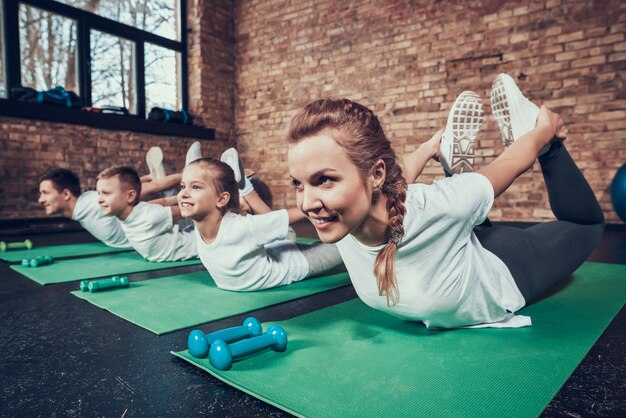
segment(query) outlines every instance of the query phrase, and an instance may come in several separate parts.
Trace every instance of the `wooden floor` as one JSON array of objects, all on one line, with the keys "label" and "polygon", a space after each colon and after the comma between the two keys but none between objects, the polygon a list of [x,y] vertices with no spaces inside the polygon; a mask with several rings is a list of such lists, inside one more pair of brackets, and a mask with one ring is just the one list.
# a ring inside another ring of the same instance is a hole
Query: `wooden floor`
[{"label": "wooden floor", "polygon": [[[0,417],[66,417],[99,416],[113,417],[150,416],[282,417],[288,414],[226,385],[204,372],[170,355],[168,351],[185,349],[188,330],[157,336],[69,294],[78,287],[76,283],[41,286],[10,270],[5,262],[0,262],[0,375],[3,381],[0,396]],[[626,416],[626,310],[622,309],[542,415],[551,417]],[[347,287],[256,311],[252,315],[263,321],[280,320],[300,315],[356,297],[353,288]],[[13,229],[0,230],[0,240],[32,239],[37,245],[90,242],[94,240],[85,232],[59,232],[39,234],[37,228],[27,231]],[[619,227],[608,229],[590,261],[626,264],[626,229]],[[201,270],[200,265],[178,269],[128,275],[131,280],[149,279],[184,272]],[[240,324],[247,313],[201,326],[206,332]],[[314,232],[308,227],[302,226],[297,229],[300,236],[313,236]]]}]

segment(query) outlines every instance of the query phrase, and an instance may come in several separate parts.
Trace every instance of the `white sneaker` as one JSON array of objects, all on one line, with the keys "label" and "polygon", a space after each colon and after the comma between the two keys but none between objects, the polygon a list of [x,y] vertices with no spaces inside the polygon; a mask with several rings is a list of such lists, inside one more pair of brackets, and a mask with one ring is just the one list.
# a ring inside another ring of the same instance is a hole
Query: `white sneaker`
[{"label": "white sneaker", "polygon": [[242,180],[245,176],[244,170],[242,165],[237,151],[233,148],[229,148],[223,152],[220,158],[221,161],[229,165],[234,171],[235,179],[238,184],[239,189],[243,188],[244,184],[243,184]]},{"label": "white sneaker", "polygon": [[202,158],[201,149],[201,145],[199,141],[194,141],[188,149],[187,153],[186,154],[185,166],[189,165],[192,162],[198,159]]},{"label": "white sneaker", "polygon": [[233,148],[230,148],[223,152],[220,158],[221,161],[229,165],[233,170],[235,175],[235,179],[238,185],[239,191],[240,196],[242,197],[247,195],[254,191],[254,188],[250,180],[246,177],[245,172],[237,151]]},{"label": "white sneaker", "polygon": [[446,128],[442,136],[440,148],[440,161],[445,170],[450,174],[455,174],[473,171],[474,157],[474,144],[477,134],[484,119],[484,114],[480,97],[477,93],[470,91],[464,91],[456,99],[450,111],[447,121]]},{"label": "white sneaker", "polygon": [[146,155],[146,161],[150,174],[152,180],[157,180],[161,178],[165,177],[165,171],[162,163],[163,159],[163,153],[160,147],[151,147],[148,151]]},{"label": "white sneaker", "polygon": [[[535,128],[537,119],[539,112],[539,107],[526,98],[516,84],[512,77],[504,73],[500,73],[493,82],[490,96],[491,108],[492,113],[500,130],[504,146],[507,147],[524,135]],[[550,143],[540,151],[540,156],[550,148]]]}]

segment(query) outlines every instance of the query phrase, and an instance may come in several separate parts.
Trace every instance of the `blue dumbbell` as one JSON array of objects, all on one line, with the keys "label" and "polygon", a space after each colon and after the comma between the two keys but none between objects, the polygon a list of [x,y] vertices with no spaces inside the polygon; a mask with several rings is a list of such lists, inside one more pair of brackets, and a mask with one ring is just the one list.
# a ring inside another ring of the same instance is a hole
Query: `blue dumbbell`
[{"label": "blue dumbbell", "polygon": [[80,286],[80,290],[86,292],[96,292],[102,290],[113,288],[129,288],[129,281],[127,277],[114,276],[108,279],[95,280],[90,282],[85,280],[81,281]]},{"label": "blue dumbbell", "polygon": [[237,342],[230,345],[223,341],[219,340],[215,341],[210,347],[209,357],[212,365],[218,369],[223,370],[230,370],[233,360],[270,348],[275,351],[280,352],[285,351],[287,344],[287,335],[284,329],[277,325],[270,326],[265,335],[260,336]]},{"label": "blue dumbbell", "polygon": [[230,343],[246,338],[258,336],[262,334],[262,325],[258,320],[252,317],[248,317],[244,321],[242,326],[233,327],[206,334],[199,330],[192,330],[188,337],[188,350],[192,356],[199,358],[206,358],[209,353],[209,348],[214,341],[221,340]]},{"label": "blue dumbbell", "polygon": [[53,257],[47,256],[38,256],[38,257],[31,259],[26,259],[22,260],[22,266],[27,267],[38,267],[44,265],[52,264],[54,260]]}]

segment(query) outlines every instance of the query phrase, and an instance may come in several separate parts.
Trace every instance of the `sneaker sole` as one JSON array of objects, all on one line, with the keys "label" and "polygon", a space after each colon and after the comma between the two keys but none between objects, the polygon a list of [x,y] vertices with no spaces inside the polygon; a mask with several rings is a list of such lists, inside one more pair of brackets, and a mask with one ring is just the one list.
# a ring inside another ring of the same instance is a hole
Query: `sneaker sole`
[{"label": "sneaker sole", "polygon": [[456,174],[473,171],[475,154],[474,145],[477,134],[484,119],[484,114],[481,100],[477,93],[467,91],[460,94],[455,101],[449,114],[446,128],[444,135],[452,135],[451,148],[452,146],[450,168],[451,174]]},{"label": "sneaker sole", "polygon": [[[225,159],[227,160],[231,159],[234,161],[231,163],[235,164],[233,154],[235,155],[237,160],[236,162],[238,170],[235,170],[231,165],[227,163],[232,168],[235,175],[235,179],[238,185],[238,188],[241,189],[245,186],[245,172],[242,168],[242,164],[238,154],[232,147],[222,153],[220,159],[222,162],[226,162]],[[234,152],[229,151],[232,149]]]},{"label": "sneaker sole", "polygon": [[151,147],[146,155],[146,161],[152,180],[154,180],[165,177],[165,172],[164,168],[162,164],[163,159],[163,155],[162,150],[158,147]]},{"label": "sneaker sole", "polygon": [[490,96],[491,108],[491,112],[500,130],[504,147],[510,146],[514,141],[513,132],[511,122],[511,111],[510,102],[508,98],[504,79],[499,76],[493,82]]},{"label": "sneaker sole", "polygon": [[[499,74],[493,82],[490,97],[491,107],[491,111],[500,130],[504,147],[507,147],[524,134],[519,135],[515,138],[513,127],[512,114],[523,120],[536,120],[538,111],[530,111],[528,106],[519,105],[528,100],[519,89],[514,80],[510,76],[503,74]],[[540,151],[540,156],[550,148],[549,144]]]}]

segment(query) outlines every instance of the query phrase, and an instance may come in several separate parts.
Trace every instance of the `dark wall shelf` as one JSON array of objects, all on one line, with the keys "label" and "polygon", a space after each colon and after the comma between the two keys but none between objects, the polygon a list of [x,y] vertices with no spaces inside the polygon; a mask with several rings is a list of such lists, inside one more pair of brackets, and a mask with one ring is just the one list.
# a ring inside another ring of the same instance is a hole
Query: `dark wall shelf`
[{"label": "dark wall shelf", "polygon": [[166,123],[143,119],[135,116],[122,116],[118,115],[94,113],[77,109],[69,109],[47,105],[41,105],[0,98],[0,116],[6,116],[88,126],[96,128],[112,130],[123,130],[148,134],[172,136],[186,137],[204,140],[215,140],[215,133],[214,129],[195,126]]}]

